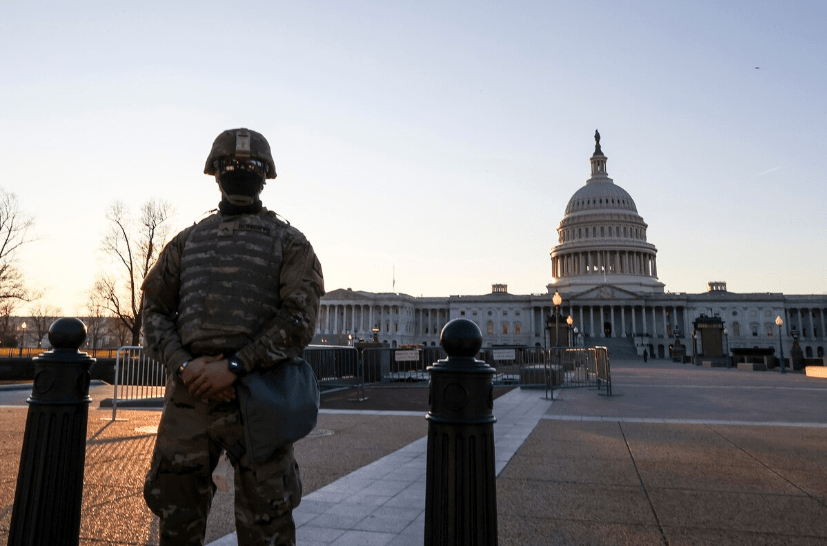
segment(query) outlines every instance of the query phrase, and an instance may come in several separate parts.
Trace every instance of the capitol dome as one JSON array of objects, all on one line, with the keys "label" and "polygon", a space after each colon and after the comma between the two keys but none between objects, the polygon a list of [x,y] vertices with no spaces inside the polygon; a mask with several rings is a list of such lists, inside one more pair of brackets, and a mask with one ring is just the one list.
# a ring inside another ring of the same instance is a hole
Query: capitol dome
[{"label": "capitol dome", "polygon": [[664,285],[657,281],[656,248],[646,240],[647,225],[638,213],[636,205],[629,193],[618,185],[608,176],[606,168],[607,158],[601,150],[599,133],[595,131],[595,152],[590,159],[591,175],[586,184],[574,193],[566,206],[565,215],[558,228],[558,243],[551,251],[553,282],[549,288],[564,293],[584,293],[594,289],[599,285],[610,285],[636,293],[663,292]]},{"label": "capitol dome", "polygon": [[623,188],[614,184],[608,176],[605,181],[597,180],[579,189],[571,198],[566,208],[566,216],[586,211],[603,210],[601,211],[616,210],[630,211],[636,214],[637,209],[633,199]]}]

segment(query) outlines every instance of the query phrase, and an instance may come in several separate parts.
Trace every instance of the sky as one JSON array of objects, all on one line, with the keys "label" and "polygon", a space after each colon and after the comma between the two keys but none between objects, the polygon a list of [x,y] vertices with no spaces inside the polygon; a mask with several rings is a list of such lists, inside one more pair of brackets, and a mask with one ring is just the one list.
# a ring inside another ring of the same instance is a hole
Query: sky
[{"label": "sky", "polygon": [[732,293],[827,294],[827,193],[824,160],[827,137],[827,3],[820,1],[429,1],[86,1],[6,0],[0,25],[0,182],[35,219],[36,240],[23,248],[18,262],[31,286],[44,291],[43,302],[79,314],[97,274],[112,265],[100,250],[108,208],[118,199],[136,210],[151,197],[166,200],[175,206],[174,232],[194,222],[218,204],[215,180],[202,173],[213,139],[226,128],[247,127],[265,134],[271,145],[279,177],[266,186],[261,200],[308,236],[321,260],[328,292],[337,288],[427,296],[486,294],[494,283],[506,283],[513,294],[544,294],[551,279],[550,253],[569,198],[587,181],[597,128],[613,181],[631,194],[658,250],[658,273],[668,292],[704,293],[707,281],[725,281]]}]

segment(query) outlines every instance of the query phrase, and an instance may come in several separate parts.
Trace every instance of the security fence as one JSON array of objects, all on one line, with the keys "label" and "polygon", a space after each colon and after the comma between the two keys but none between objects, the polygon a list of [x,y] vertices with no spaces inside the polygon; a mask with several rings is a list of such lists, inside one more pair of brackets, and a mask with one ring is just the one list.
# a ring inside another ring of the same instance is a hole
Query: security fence
[{"label": "security fence", "polygon": [[116,420],[118,401],[157,398],[164,396],[167,379],[167,371],[165,366],[147,356],[141,346],[125,346],[118,349],[116,353],[112,405],[112,420]]},{"label": "security fence", "polygon": [[564,388],[587,387],[597,387],[599,391],[605,386],[607,395],[611,395],[611,377],[608,352],[607,347],[596,347],[592,348],[570,349],[562,351],[558,354],[552,350],[550,368],[552,379],[549,383],[550,388],[557,386]]},{"label": "security fence", "polygon": [[[308,346],[301,355],[311,366],[322,390],[345,388],[357,388],[357,399],[364,399],[364,387],[377,388],[427,386],[431,377],[426,368],[447,356],[441,347],[361,348],[346,346]],[[482,349],[477,356],[496,370],[493,380],[496,385],[513,385],[525,388],[545,388],[547,393],[555,388],[595,387],[611,395],[611,378],[608,351],[605,347],[573,349],[548,350],[538,347],[492,347]],[[128,346],[117,349],[113,403],[113,420],[116,415],[118,401],[163,397],[167,378],[166,367],[146,356],[141,347]]]},{"label": "security fence", "polygon": [[[51,350],[50,348],[36,347],[0,347],[0,358],[32,358],[40,356],[46,352]],[[115,358],[118,349],[93,349],[81,347],[79,350],[88,354],[94,358]]]}]

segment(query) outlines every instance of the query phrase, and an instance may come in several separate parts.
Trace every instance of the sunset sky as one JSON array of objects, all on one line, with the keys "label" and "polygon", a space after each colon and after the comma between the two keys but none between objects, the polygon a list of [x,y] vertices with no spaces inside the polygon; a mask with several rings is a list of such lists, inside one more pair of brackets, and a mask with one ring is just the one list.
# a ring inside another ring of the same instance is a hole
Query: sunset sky
[{"label": "sunset sky", "polygon": [[308,235],[322,262],[328,291],[337,288],[431,296],[488,293],[493,283],[505,283],[514,294],[544,293],[551,278],[549,253],[568,200],[587,180],[595,128],[600,130],[610,178],[631,194],[658,250],[658,277],[671,292],[704,292],[708,281],[726,281],[731,292],[827,293],[827,194],[824,161],[827,138],[827,2],[710,1],[448,2],[415,1],[291,2],[7,1],[0,23],[0,160],[3,166],[0,186],[16,194],[23,208],[36,217],[36,240],[22,251],[19,262],[32,286],[45,289],[45,301],[76,314],[107,258],[99,251],[107,207],[117,198],[137,208],[153,196],[174,203],[176,232],[216,206],[219,197],[214,180],[201,173],[213,139],[224,129],[245,126],[263,133],[270,140],[279,176],[265,187],[263,202]]}]

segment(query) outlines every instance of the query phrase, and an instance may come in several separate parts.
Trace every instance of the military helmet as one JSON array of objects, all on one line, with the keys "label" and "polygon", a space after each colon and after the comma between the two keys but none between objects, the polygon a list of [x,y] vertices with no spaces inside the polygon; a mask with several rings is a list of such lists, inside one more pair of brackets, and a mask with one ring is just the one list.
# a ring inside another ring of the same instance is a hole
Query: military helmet
[{"label": "military helmet", "polygon": [[245,128],[225,130],[215,139],[204,169],[204,174],[217,175],[216,160],[230,157],[238,159],[257,159],[263,161],[267,167],[265,176],[269,179],[276,178],[276,170],[268,142],[262,134]]}]

